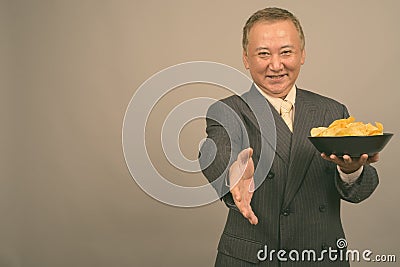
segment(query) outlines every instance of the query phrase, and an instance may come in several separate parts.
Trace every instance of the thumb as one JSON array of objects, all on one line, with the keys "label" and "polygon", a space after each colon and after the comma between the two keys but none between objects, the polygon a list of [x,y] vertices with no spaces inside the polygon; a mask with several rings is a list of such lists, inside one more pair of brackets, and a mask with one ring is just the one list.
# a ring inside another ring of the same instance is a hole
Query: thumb
[{"label": "thumb", "polygon": [[253,152],[253,150],[250,146],[249,148],[247,148],[243,150],[239,153],[237,159],[238,157],[238,160],[241,164],[246,165],[248,161],[252,156]]}]

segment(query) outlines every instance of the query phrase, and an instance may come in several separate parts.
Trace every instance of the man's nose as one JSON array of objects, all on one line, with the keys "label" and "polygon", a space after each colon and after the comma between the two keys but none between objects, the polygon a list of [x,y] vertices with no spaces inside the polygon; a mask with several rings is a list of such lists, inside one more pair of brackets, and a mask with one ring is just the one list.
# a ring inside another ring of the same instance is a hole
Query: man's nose
[{"label": "man's nose", "polygon": [[281,71],[283,69],[283,65],[281,59],[279,55],[272,55],[270,62],[271,63],[267,66],[273,71]]}]

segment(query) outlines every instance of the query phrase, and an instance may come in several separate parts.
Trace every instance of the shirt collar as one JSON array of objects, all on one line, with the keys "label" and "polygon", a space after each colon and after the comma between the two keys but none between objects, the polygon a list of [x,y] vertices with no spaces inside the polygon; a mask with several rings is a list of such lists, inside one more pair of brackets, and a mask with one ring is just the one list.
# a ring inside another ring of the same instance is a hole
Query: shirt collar
[{"label": "shirt collar", "polygon": [[[257,86],[258,85],[254,83],[254,84],[256,88],[272,105],[275,109],[279,112],[282,100],[281,98],[273,97],[267,94]],[[293,105],[293,106],[295,105],[296,93],[296,87],[297,86],[293,85],[286,97],[283,99],[290,101]]]}]

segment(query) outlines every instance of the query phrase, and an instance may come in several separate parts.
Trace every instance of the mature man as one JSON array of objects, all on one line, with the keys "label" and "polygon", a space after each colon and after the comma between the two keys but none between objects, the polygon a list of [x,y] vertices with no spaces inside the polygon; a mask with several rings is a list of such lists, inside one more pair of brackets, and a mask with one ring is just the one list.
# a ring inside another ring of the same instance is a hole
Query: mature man
[{"label": "mature man", "polygon": [[[243,61],[254,82],[252,88],[241,96],[231,96],[212,105],[208,111],[207,128],[208,140],[202,145],[200,162],[205,175],[211,183],[221,176],[227,181],[214,189],[223,193],[226,186],[229,192],[222,197],[229,210],[227,221],[218,246],[216,266],[346,266],[350,265],[337,249],[337,241],[344,238],[340,215],[340,200],[357,203],[370,196],[378,184],[378,177],[374,168],[368,164],[378,160],[378,154],[370,158],[365,154],[358,158],[352,158],[346,155],[341,158],[331,155],[320,155],[307,138],[312,127],[326,126],[335,120],[349,117],[348,111],[345,106],[333,100],[296,87],[295,83],[306,57],[305,48],[305,40],[302,28],[296,17],[288,11],[280,8],[266,8],[255,13],[248,19],[243,30]],[[272,147],[274,155],[269,163],[259,157],[270,152]],[[256,113],[260,108],[270,112],[272,120],[265,116],[265,112]],[[272,145],[268,136],[276,133],[276,143]],[[264,172],[254,172],[260,165],[269,169]],[[214,159],[211,152],[216,147],[217,151]],[[338,255],[327,255],[336,249]]]}]

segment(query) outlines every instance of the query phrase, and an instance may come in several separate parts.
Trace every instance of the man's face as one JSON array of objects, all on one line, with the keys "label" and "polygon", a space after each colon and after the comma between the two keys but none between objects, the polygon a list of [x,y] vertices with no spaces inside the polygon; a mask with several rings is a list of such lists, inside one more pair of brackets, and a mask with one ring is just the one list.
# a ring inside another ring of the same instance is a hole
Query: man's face
[{"label": "man's face", "polygon": [[243,50],[243,59],[245,67],[249,70],[254,81],[258,86],[262,90],[267,94],[276,97],[285,97],[293,86],[299,74],[301,66],[305,61],[305,51],[301,47],[301,43],[299,35],[293,23],[288,20],[283,21],[271,22],[259,22],[253,25],[248,34],[248,41],[247,52]]}]

